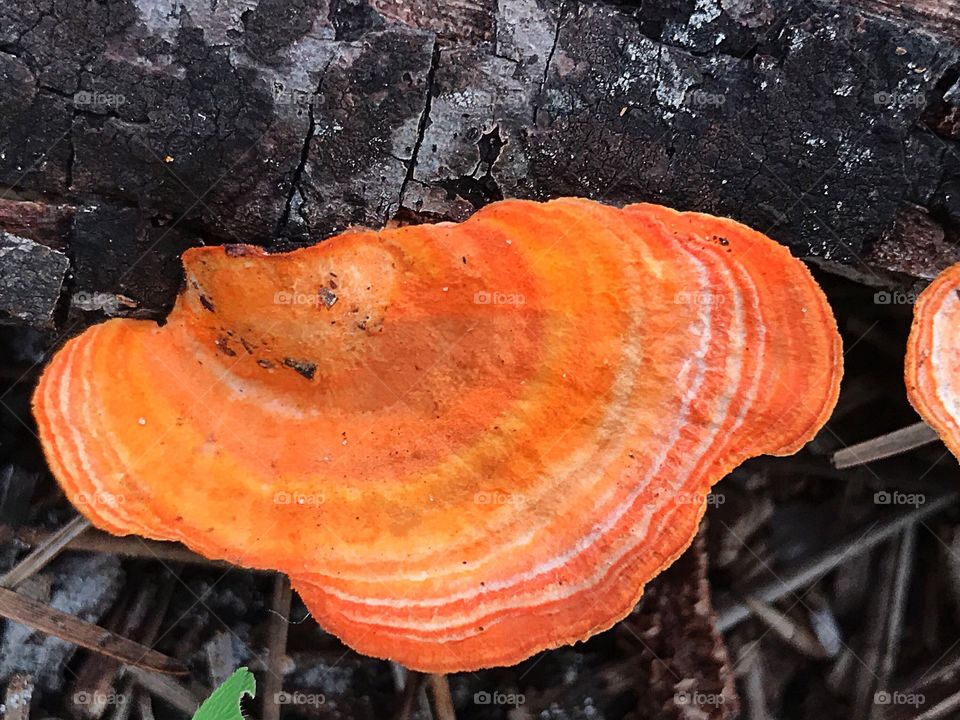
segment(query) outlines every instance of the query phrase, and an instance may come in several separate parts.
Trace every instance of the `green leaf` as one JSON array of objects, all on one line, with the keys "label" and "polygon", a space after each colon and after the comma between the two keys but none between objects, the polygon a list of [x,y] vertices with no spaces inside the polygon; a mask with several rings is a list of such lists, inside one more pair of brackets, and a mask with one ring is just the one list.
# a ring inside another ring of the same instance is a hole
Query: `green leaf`
[{"label": "green leaf", "polygon": [[201,704],[192,720],[244,720],[240,705],[241,699],[245,696],[255,697],[256,685],[254,676],[245,666],[235,672]]}]

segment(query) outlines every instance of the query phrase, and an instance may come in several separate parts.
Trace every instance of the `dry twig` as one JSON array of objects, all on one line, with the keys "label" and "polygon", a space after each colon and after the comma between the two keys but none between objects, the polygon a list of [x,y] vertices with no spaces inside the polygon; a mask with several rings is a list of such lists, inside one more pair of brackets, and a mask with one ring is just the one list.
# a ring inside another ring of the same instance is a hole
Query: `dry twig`
[{"label": "dry twig", "polygon": [[167,674],[186,675],[188,670],[182,662],[158,652],[103,628],[6,589],[0,589],[0,615],[26,626],[55,636],[90,650],[110,656],[136,667]]}]

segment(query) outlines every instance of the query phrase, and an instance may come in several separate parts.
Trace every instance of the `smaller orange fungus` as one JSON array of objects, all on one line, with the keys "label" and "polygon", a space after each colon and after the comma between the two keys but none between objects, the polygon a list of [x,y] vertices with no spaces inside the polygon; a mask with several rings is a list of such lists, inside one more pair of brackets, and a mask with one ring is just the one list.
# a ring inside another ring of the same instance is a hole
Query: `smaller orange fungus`
[{"label": "smaller orange fungus", "polygon": [[937,433],[956,457],[960,458],[960,264],[956,264],[944,271],[921,293],[914,307],[914,316],[908,343],[905,367],[905,380],[909,400],[920,415]]}]

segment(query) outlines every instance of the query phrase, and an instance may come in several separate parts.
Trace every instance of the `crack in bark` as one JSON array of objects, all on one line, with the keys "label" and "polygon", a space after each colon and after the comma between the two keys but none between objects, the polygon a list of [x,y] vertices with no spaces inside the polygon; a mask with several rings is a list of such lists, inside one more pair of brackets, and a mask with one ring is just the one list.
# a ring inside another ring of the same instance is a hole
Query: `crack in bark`
[{"label": "crack in bark", "polygon": [[275,241],[280,238],[288,225],[294,197],[297,192],[302,192],[300,185],[309,157],[312,143],[316,129],[315,102],[321,91],[329,68],[335,59],[335,55],[329,59],[324,67],[317,85],[308,104],[308,127],[301,148],[300,158],[291,178],[290,188],[285,198],[284,207],[274,233]]},{"label": "crack in bark", "polygon": [[403,207],[403,202],[408,184],[413,179],[420,149],[424,139],[429,120],[434,90],[436,73],[440,63],[441,51],[439,38],[435,36],[430,67],[427,74],[427,83],[425,103],[418,123],[417,134],[403,180],[400,187],[397,210]]},{"label": "crack in bark", "polygon": [[68,154],[64,173],[65,191],[71,191],[73,183],[73,174],[76,152],[73,135],[77,116],[76,112],[71,119],[70,127],[68,133]]},{"label": "crack in bark", "polygon": [[542,76],[537,93],[533,102],[532,125],[536,128],[540,107],[540,98],[546,85],[548,75],[559,40],[562,24],[566,16],[567,2],[562,2],[558,10],[557,22],[555,28],[553,41],[546,59]]},{"label": "crack in bark", "polygon": [[[72,113],[68,130],[68,154],[64,170],[65,192],[69,192],[72,188],[73,184],[73,178],[76,155],[76,148],[74,136],[80,111],[74,95]],[[78,93],[82,83],[82,75],[85,64],[89,61],[90,57],[85,57],[82,63],[78,65],[75,80],[75,84]]]},{"label": "crack in bark", "polygon": [[294,196],[300,189],[300,184],[304,170],[308,161],[313,137],[315,133],[316,125],[313,99],[308,105],[308,125],[306,135],[302,144],[300,158],[291,178],[290,189],[286,196],[283,210],[277,224],[275,239],[279,238],[285,230],[288,224]]}]

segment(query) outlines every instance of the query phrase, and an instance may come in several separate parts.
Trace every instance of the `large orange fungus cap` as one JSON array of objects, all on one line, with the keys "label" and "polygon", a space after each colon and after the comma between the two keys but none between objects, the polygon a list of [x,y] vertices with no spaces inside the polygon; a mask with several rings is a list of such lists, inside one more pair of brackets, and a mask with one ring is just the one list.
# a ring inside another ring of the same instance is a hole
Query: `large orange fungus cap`
[{"label": "large orange fungus cap", "polygon": [[920,415],[937,433],[956,457],[960,458],[960,264],[955,264],[942,273],[919,295],[914,308],[914,317],[908,342],[905,370],[905,381],[909,400]]},{"label": "large orange fungus cap", "polygon": [[98,528],[182,542],[208,557],[287,572],[320,624],[361,652],[434,673],[512,664],[538,651],[583,639],[609,627],[633,608],[645,583],[670,564],[693,539],[711,486],[749,456],[794,453],[823,425],[837,401],[842,345],[829,306],[807,269],[782,246],[734,221],[644,204],[617,209],[586,200],[562,199],[550,202],[506,201],[490,205],[464,222],[345,233],[313,247],[275,256],[247,246],[205,247],[185,252],[186,287],[165,324],[114,318],[67,342],[43,374],[34,405],[49,464],[68,495]]}]

